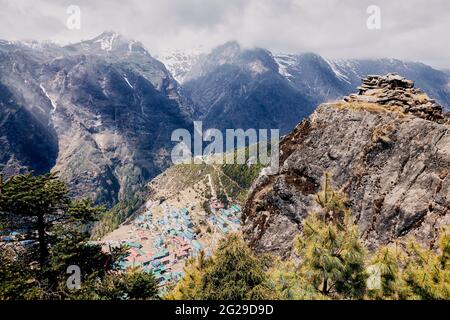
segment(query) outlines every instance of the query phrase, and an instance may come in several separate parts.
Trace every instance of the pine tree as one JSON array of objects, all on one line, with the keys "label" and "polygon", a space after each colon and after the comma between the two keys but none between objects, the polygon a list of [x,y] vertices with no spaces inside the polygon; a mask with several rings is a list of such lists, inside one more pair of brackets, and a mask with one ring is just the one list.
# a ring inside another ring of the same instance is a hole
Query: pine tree
[{"label": "pine tree", "polygon": [[280,259],[276,259],[267,273],[268,277],[268,287],[271,289],[273,298],[278,300],[309,300],[326,299],[326,297],[322,295],[310,284],[308,280],[301,275],[298,271],[298,266],[290,258],[284,261]]},{"label": "pine tree", "polygon": [[318,212],[313,212],[303,221],[303,235],[297,238],[297,251],[302,261],[300,273],[313,287],[319,295],[334,298],[362,298],[365,291],[365,282],[367,277],[364,266],[366,251],[360,239],[358,229],[351,219],[350,212],[346,209],[344,196],[331,187],[329,175],[327,174],[324,180],[322,191],[316,196],[316,200],[322,209]]},{"label": "pine tree", "polygon": [[402,273],[401,266],[405,258],[399,243],[392,246],[381,246],[373,255],[367,269],[369,276],[367,283],[367,297],[370,299],[384,299],[382,300],[390,299],[394,300],[404,298],[404,283],[402,279]]},{"label": "pine tree", "polygon": [[187,261],[184,270],[184,276],[177,284],[164,298],[168,300],[196,300],[201,299],[201,283],[203,274],[205,270],[212,262],[212,259],[206,258],[205,254],[202,250],[196,258],[192,258]]},{"label": "pine tree", "polygon": [[144,272],[137,269],[133,270],[128,271],[124,280],[125,284],[125,291],[127,298],[135,300],[144,300],[154,298],[156,297],[158,293],[157,286],[158,284],[153,274]]},{"label": "pine tree", "polygon": [[196,300],[200,299],[211,300],[242,300],[249,299],[253,300],[269,298],[272,294],[266,283],[266,275],[264,271],[263,263],[259,258],[255,257],[251,251],[246,245],[241,236],[233,234],[222,240],[219,246],[216,250],[213,258],[205,258],[202,253],[197,259],[191,259],[187,264],[184,277],[176,286],[165,298],[168,299],[175,299]]},{"label": "pine tree", "polygon": [[201,298],[207,300],[234,300],[261,299],[265,298],[268,292],[266,285],[266,277],[261,260],[254,256],[250,249],[246,245],[242,237],[236,234],[232,234],[222,241],[219,246],[210,265],[206,268],[201,280]]},{"label": "pine tree", "polygon": [[439,241],[439,247],[438,252],[424,248],[417,243],[411,242],[405,251],[408,258],[403,273],[403,280],[405,281],[408,298],[412,299],[441,300],[446,300],[450,299],[450,227],[442,232]]},{"label": "pine tree", "polygon": [[23,240],[36,240],[38,243],[39,262],[42,268],[47,261],[49,254],[49,247],[51,239],[48,233],[51,226],[58,222],[63,224],[66,218],[70,218],[66,213],[69,208],[70,200],[68,196],[68,191],[64,183],[58,180],[54,174],[50,174],[35,177],[30,174],[26,175],[20,175],[12,177],[4,183],[2,181],[0,192],[0,213],[3,223],[10,229],[24,231],[23,236]]},{"label": "pine tree", "polygon": [[144,300],[157,299],[158,292],[157,287],[157,282],[152,273],[147,273],[134,267],[123,272],[111,272],[107,274],[102,278],[90,281],[82,286],[83,287],[79,290],[68,292],[64,297],[65,299],[76,300]]},{"label": "pine tree", "polygon": [[[152,274],[148,275],[141,272],[121,272],[118,267],[128,254],[125,247],[114,248],[110,253],[105,253],[99,244],[90,243],[90,227],[104,211],[103,207],[94,206],[90,200],[70,200],[66,186],[53,173],[38,177],[29,174],[12,177],[6,182],[0,181],[0,216],[6,229],[19,231],[18,241],[8,246],[10,253],[3,249],[0,255],[0,299],[138,299],[155,298],[158,286]],[[79,266],[82,277],[82,289],[73,291],[66,287],[67,268],[72,265]],[[20,244],[20,240],[32,240],[31,244],[26,246]]]}]

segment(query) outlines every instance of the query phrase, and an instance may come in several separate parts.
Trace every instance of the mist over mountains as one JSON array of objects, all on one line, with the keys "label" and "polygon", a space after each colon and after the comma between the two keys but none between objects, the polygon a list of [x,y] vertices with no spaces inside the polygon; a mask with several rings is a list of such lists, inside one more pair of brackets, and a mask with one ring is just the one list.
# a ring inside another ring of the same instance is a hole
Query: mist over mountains
[{"label": "mist over mountains", "polygon": [[362,60],[329,60],[313,53],[295,54],[276,54],[262,48],[244,49],[236,42],[229,42],[206,54],[177,52],[164,58],[162,62],[153,57],[141,44],[113,32],[105,32],[94,39],[66,46],[60,46],[49,43],[0,41],[0,137],[2,144],[0,151],[0,171],[7,175],[30,171],[37,173],[58,171],[63,179],[68,182],[74,194],[93,197],[99,202],[113,205],[131,194],[170,165],[171,131],[180,128],[192,129],[193,120],[202,120],[204,128],[232,129],[243,128],[279,128],[282,134],[290,132],[298,122],[311,114],[320,103],[337,99],[354,91],[361,79],[369,74],[381,74],[396,72],[412,80],[446,109],[450,106],[449,72],[436,70],[424,64],[390,59]]}]

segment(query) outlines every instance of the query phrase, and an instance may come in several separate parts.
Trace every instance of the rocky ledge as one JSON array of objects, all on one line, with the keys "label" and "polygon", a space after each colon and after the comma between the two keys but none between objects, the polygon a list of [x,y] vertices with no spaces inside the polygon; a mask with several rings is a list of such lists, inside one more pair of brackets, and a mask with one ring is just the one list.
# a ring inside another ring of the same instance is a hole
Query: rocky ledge
[{"label": "rocky ledge", "polygon": [[363,84],[359,87],[359,93],[350,95],[343,100],[347,102],[358,102],[373,103],[385,106],[387,108],[402,108],[404,112],[413,114],[421,118],[441,123],[445,122],[445,117],[441,106],[437,104],[435,100],[428,98],[430,97],[419,89],[414,88],[414,82],[394,73],[391,73],[384,76],[376,75],[370,75],[363,80]]},{"label": "rocky ledge", "polygon": [[[441,123],[440,108],[419,106],[435,106],[431,99],[418,103],[416,98],[420,91],[413,88],[413,82],[392,74],[383,77],[375,76],[368,77],[360,89],[360,94],[350,96],[343,101],[322,105],[280,142],[280,166],[277,174],[259,177],[250,191],[244,210],[244,234],[247,241],[256,252],[272,252],[284,256],[289,255],[295,235],[301,232],[301,222],[309,213],[317,208],[313,197],[319,190],[325,172],[331,173],[334,186],[346,194],[349,206],[365,242],[370,249],[410,236],[414,237],[427,246],[433,247],[441,228],[450,224],[450,125]],[[422,112],[414,112],[420,107]]]}]

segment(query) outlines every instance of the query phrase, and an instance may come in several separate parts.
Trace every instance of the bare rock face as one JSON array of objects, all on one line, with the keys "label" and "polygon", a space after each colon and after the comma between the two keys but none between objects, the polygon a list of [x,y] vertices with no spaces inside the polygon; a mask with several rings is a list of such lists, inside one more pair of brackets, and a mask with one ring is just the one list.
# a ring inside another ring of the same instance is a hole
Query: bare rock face
[{"label": "bare rock face", "polygon": [[359,95],[352,95],[343,101],[321,105],[312,116],[300,123],[280,144],[280,168],[275,175],[260,177],[253,186],[244,209],[244,234],[247,241],[256,252],[271,252],[286,256],[290,254],[294,237],[301,231],[301,222],[315,207],[314,195],[318,192],[325,172],[331,173],[334,186],[342,190],[348,197],[348,204],[354,216],[366,245],[371,249],[408,236],[414,236],[422,243],[433,247],[441,227],[450,224],[450,126],[442,113],[430,99],[421,104],[415,102],[420,91],[413,88],[412,82],[395,75],[372,76],[365,80]]}]

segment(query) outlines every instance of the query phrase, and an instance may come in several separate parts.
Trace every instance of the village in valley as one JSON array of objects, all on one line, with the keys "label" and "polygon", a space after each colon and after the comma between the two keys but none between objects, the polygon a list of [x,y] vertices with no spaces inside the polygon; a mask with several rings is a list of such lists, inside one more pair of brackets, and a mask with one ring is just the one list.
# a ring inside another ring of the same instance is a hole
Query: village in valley
[{"label": "village in valley", "polygon": [[146,211],[130,221],[124,224],[101,241],[106,251],[115,246],[126,245],[129,249],[129,256],[122,266],[124,270],[130,267],[139,267],[154,274],[161,287],[177,282],[182,277],[185,264],[187,259],[195,257],[202,251],[209,257],[220,240],[228,233],[239,231],[241,224],[241,206],[231,203],[224,204],[214,196],[206,202],[208,206],[206,209],[197,202],[184,207],[178,207],[169,201],[165,201],[161,203],[149,201],[146,206]]}]

